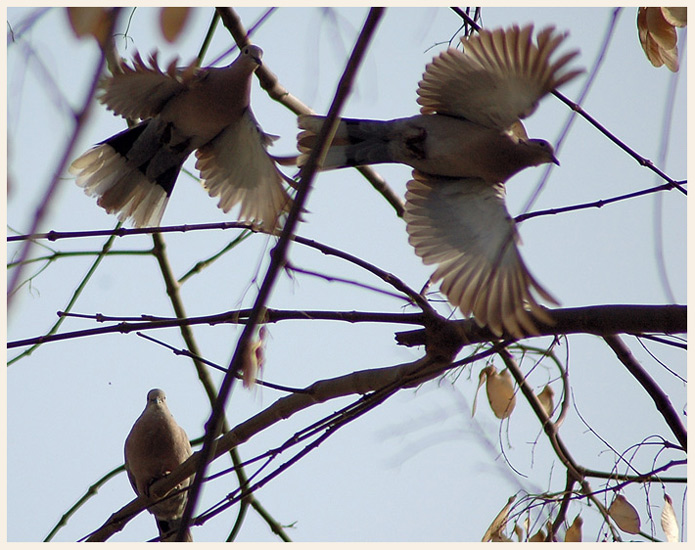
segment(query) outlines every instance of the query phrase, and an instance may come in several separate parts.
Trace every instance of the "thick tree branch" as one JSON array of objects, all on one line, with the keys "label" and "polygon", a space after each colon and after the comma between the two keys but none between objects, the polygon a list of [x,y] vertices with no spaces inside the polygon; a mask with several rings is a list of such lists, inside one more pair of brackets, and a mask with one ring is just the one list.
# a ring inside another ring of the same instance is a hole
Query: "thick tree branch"
[{"label": "thick tree branch", "polygon": [[[662,306],[642,305],[604,305],[574,308],[547,310],[557,324],[549,325],[538,322],[539,336],[579,333],[594,334],[600,336],[618,333],[640,334],[647,333],[659,333],[670,334],[685,333],[687,329],[687,306],[673,305]],[[402,313],[351,311],[288,311],[267,309],[263,323],[273,323],[285,320],[324,320],[343,321],[351,323],[376,322],[399,324],[424,324],[436,320],[442,327],[446,326],[451,345],[461,347],[465,345],[499,340],[489,330],[479,327],[473,319],[448,321],[437,315],[433,316],[428,313]],[[118,321],[115,325],[56,334],[46,335],[8,342],[8,349],[82,337],[116,333],[123,334],[147,330],[202,324],[213,325],[223,323],[247,324],[251,310],[245,309],[197,317],[183,318],[171,318],[145,315],[128,318],[112,318],[98,314],[86,316],[100,322],[109,320]],[[426,345],[425,328],[396,334],[396,340],[398,344],[410,347]]]},{"label": "thick tree branch", "polygon": [[[538,335],[526,334],[525,337],[581,333],[586,333],[601,336],[622,333],[634,334],[655,333],[674,334],[687,332],[687,306],[681,305],[616,305],[585,306],[584,307],[546,310],[555,323],[550,325],[537,321]],[[470,344],[490,341],[497,338],[488,330],[477,326],[473,319],[450,321],[461,342]],[[396,333],[396,340],[398,344],[411,347],[425,344],[425,333],[422,329],[413,331]]]}]

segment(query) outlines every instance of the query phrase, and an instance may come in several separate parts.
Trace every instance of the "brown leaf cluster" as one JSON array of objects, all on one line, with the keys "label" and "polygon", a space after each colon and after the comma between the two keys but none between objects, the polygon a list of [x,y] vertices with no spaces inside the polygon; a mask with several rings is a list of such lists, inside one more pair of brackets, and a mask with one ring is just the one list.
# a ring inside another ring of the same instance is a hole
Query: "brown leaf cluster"
[{"label": "brown leaf cluster", "polygon": [[664,65],[671,71],[675,72],[679,70],[676,27],[685,27],[687,23],[687,7],[672,8],[664,7],[642,7],[638,9],[637,24],[640,42],[649,61],[656,67]]}]

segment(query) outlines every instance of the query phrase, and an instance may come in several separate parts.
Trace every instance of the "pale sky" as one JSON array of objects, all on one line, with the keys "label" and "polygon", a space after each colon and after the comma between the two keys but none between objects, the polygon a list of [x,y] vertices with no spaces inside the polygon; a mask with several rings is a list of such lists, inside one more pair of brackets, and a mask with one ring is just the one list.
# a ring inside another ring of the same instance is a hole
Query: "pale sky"
[{"label": "pale sky", "polygon": [[[527,404],[521,403],[509,421],[499,424],[480,394],[475,418],[470,412],[482,362],[415,390],[406,390],[341,430],[255,495],[295,541],[477,541],[513,493],[563,490],[565,475]],[[123,462],[123,443],[151,388],[165,389],[172,412],[191,438],[201,437],[210,406],[189,360],[134,335],[117,334],[47,343],[8,368],[7,538],[11,541],[40,541],[93,482]],[[686,304],[686,199],[672,190],[598,208],[534,218],[520,225],[521,253],[533,274],[566,307],[611,304]],[[72,36],[64,10],[56,7],[8,44],[8,234],[25,233],[73,127],[66,106],[81,106],[97,60],[96,44]],[[582,106],[607,129],[674,179],[686,179],[686,59],[677,74],[651,66],[639,45],[634,7],[622,9],[597,76]],[[631,448],[655,434],[672,437],[649,398],[599,338],[582,334],[561,342],[555,353],[570,372],[574,405],[561,431],[576,460],[588,468],[610,471],[616,460],[598,438],[607,440],[641,470],[651,469],[655,454],[647,447]],[[341,170],[318,175],[298,234],[346,251],[393,273],[419,291],[434,269],[424,266],[408,244],[404,222],[355,170]],[[417,114],[416,89],[426,63],[460,33],[460,19],[447,7],[387,8],[343,112],[344,116],[385,119]],[[251,38],[264,49],[264,62],[287,89],[319,113],[326,113],[368,8],[320,8],[278,8]],[[393,333],[411,328],[404,325],[288,321],[269,326],[264,379],[295,387],[357,371],[417,360],[425,350],[396,346]],[[579,117],[558,153],[559,161],[532,210],[555,208],[606,199],[664,183]],[[102,263],[73,308],[73,312],[119,316],[173,315],[155,260],[149,256],[111,256]],[[273,242],[257,234],[181,286],[188,315],[210,315],[252,305]],[[533,22],[539,29],[550,24],[570,32],[562,51],[580,49],[574,64],[588,71],[559,91],[575,101],[597,60],[613,8],[483,8],[482,23],[488,28]],[[19,291],[8,317],[8,341],[40,336],[50,328],[93,262],[94,255],[62,258],[38,274],[40,262],[24,271],[36,277]],[[358,287],[304,275],[281,276],[268,304],[277,309],[415,312],[402,301]],[[181,40],[168,46],[157,29],[157,10],[142,8],[134,13],[126,37],[116,41],[124,58],[158,49],[161,66],[177,55],[186,63],[196,55],[213,14],[212,8],[196,8]],[[65,175],[41,230],[78,231],[113,228],[116,222]],[[124,473],[109,481],[60,531],[55,541],[74,541],[88,534],[135,496]],[[162,225],[232,221],[191,177],[181,173]],[[633,353],[668,393],[677,412],[686,409],[684,385],[649,354],[685,378],[685,353],[652,342],[647,349],[626,335]],[[233,230],[166,235],[167,249],[176,277],[220,250],[238,234]],[[271,151],[281,155],[295,152],[296,117],[268,97],[254,80],[251,106],[264,131],[281,136]],[[276,425],[238,449],[244,461],[280,444],[304,427],[353,401],[355,397],[317,406]],[[294,266],[391,290],[365,271],[295,244],[289,256]],[[525,124],[529,134],[555,143],[571,112],[557,99],[547,96]],[[241,329],[230,324],[193,329],[205,358],[226,366]],[[237,386],[226,415],[233,426],[271,405],[281,394],[261,387],[248,392]],[[125,122],[95,104],[72,157],[124,128]],[[509,213],[519,215],[544,174],[538,167],[515,176],[507,185]],[[658,521],[663,492],[654,485],[649,495],[655,522],[651,525],[644,509],[645,490],[633,486],[623,493],[641,512],[643,530],[664,539]],[[236,506],[192,532],[196,541],[224,541],[235,518]],[[111,540],[141,542],[157,535],[153,517],[143,512]],[[278,541],[257,514],[250,510],[237,541]],[[102,237],[40,243],[54,251],[97,251],[107,239]],[[225,476],[206,487],[198,513],[235,489],[236,477]],[[586,540],[601,540],[600,519],[596,512],[573,504],[567,518],[583,513]],[[411,169],[385,164],[376,168],[402,197]],[[557,369],[543,362],[528,378],[536,389],[557,382]],[[148,250],[153,245],[149,235],[117,240],[114,250]],[[233,42],[221,24],[209,49],[208,61],[229,48]],[[12,8],[6,15],[16,34],[33,8]],[[178,348],[184,347],[178,328],[149,333]],[[89,319],[68,319],[59,332],[103,326]],[[237,9],[247,29],[265,11],[261,7]],[[684,486],[668,486],[680,518]],[[545,349],[550,339],[529,339],[528,344]],[[213,464],[213,472],[229,467],[228,458]],[[527,373],[535,359],[529,356],[521,365]],[[280,456],[272,468],[290,459],[293,453]],[[672,117],[666,136],[663,123],[669,111]],[[659,274],[659,256],[670,287]],[[49,252],[35,244],[34,257]],[[18,247],[7,246],[10,262]],[[23,350],[10,349],[8,360]]]}]

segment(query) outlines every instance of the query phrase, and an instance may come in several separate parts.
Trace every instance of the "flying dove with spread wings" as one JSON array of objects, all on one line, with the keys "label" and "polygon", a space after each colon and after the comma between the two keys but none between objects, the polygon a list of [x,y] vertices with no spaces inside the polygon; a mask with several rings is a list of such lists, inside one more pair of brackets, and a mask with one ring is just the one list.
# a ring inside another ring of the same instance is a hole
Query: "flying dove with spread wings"
[{"label": "flying dove with spread wings", "polygon": [[[517,249],[518,233],[505,205],[505,181],[527,167],[557,162],[552,145],[545,140],[528,138],[521,120],[534,113],[540,98],[584,72],[565,68],[578,52],[568,52],[555,60],[550,59],[567,36],[550,27],[541,30],[533,41],[533,25],[481,32],[462,39],[463,51],[451,48],[441,53],[427,66],[417,91],[421,115],[387,121],[347,119],[341,121],[322,165],[323,169],[383,163],[404,163],[415,169],[407,187],[404,217],[410,243],[426,265],[438,264],[431,282],[441,281],[441,289],[451,303],[499,336],[505,332],[515,337],[538,333],[532,318],[551,323],[551,319],[537,301],[533,293],[552,303],[558,302],[532,277]],[[303,114],[299,119],[298,145],[301,165],[311,149],[325,117]]]},{"label": "flying dove with spread wings", "polygon": [[99,100],[117,115],[142,122],[107,139],[89,150],[71,164],[70,171],[87,194],[97,196],[99,205],[123,221],[130,218],[136,227],[158,226],[183,163],[196,150],[196,167],[210,196],[219,198],[219,207],[225,212],[240,203],[240,218],[260,222],[265,229],[272,231],[277,227],[280,216],[291,208],[291,200],[284,186],[284,178],[266,149],[276,137],[263,133],[250,108],[251,77],[261,64],[262,50],[254,45],[246,45],[230,65],[220,68],[211,67],[200,69],[192,64],[182,70],[176,70],[175,59],[164,72],[158,68],[156,54],[151,55],[149,66],[136,54],[132,67],[123,62],[119,70],[101,82]]}]

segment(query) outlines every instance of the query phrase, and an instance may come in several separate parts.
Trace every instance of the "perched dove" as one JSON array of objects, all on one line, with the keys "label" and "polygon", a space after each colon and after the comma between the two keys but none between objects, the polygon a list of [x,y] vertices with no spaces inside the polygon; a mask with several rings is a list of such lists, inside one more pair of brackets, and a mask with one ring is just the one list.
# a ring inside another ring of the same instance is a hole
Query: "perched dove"
[{"label": "perched dove", "polygon": [[[451,302],[467,316],[473,315],[477,323],[500,336],[504,331],[516,337],[537,331],[531,316],[550,323],[549,317],[537,302],[531,291],[537,292],[543,299],[556,303],[529,273],[517,249],[518,234],[505,205],[505,181],[524,168],[557,161],[552,146],[544,140],[529,139],[520,120],[534,112],[540,99],[549,92],[580,74],[580,70],[563,70],[579,52],[568,53],[552,62],[550,58],[566,36],[549,27],[538,33],[535,44],[532,40],[533,25],[491,31],[483,30],[477,35],[462,39],[464,50],[447,49],[428,64],[418,89],[421,114],[413,117],[384,121],[342,119],[323,164],[323,169],[391,162],[404,163],[415,168],[412,181],[408,181],[404,216],[411,245],[426,264],[439,264],[431,280],[442,280],[441,288]],[[323,116],[299,116],[298,148],[302,154],[299,163],[304,161],[323,122]]]},{"label": "perched dove", "polygon": [[[132,487],[138,495],[153,496],[149,492],[151,484],[169,474],[193,453],[186,433],[176,422],[167,406],[165,393],[159,389],[151,389],[147,396],[147,404],[144,411],[134,424],[126,440],[124,450],[126,470]],[[162,541],[173,541],[179,526],[179,522],[187,501],[187,492],[177,492],[189,486],[189,478],[172,490],[175,495],[170,498],[166,498],[149,507],[149,511],[155,516]],[[185,542],[192,542],[192,536],[188,530]]]},{"label": "perched dove", "polygon": [[220,197],[219,206],[225,213],[241,202],[240,218],[259,221],[268,230],[276,229],[281,214],[290,209],[291,201],[284,187],[282,174],[265,150],[276,137],[262,132],[250,108],[251,76],[261,64],[262,49],[253,45],[245,46],[236,60],[227,67],[198,69],[193,64],[179,72],[173,61],[164,73],[158,68],[156,54],[151,55],[148,67],[137,53],[132,68],[123,62],[119,71],[102,81],[99,100],[117,115],[142,122],[101,142],[73,162],[70,171],[87,194],[98,196],[98,204],[110,213],[116,213],[121,221],[131,218],[136,227],[158,225],[184,161],[195,150],[203,185],[212,197]]}]

